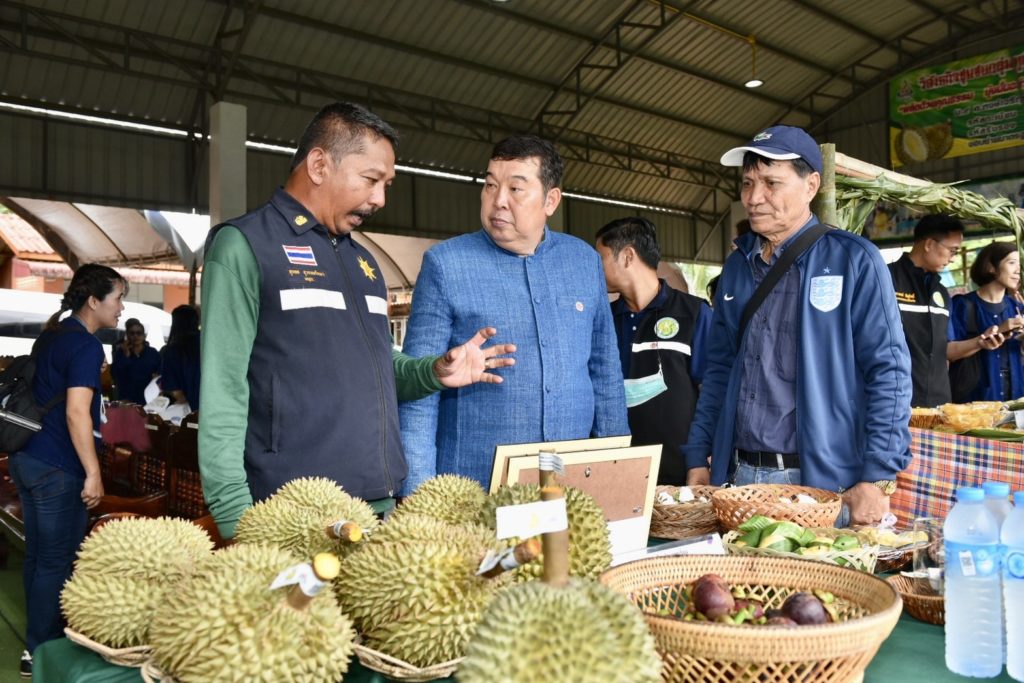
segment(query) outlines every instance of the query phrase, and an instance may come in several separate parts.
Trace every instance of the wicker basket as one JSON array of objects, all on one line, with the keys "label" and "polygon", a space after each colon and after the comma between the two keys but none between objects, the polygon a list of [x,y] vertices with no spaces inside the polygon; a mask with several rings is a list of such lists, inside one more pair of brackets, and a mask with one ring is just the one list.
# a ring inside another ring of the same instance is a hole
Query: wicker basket
[{"label": "wicker basket", "polygon": [[918,592],[920,583],[902,575],[893,575],[886,580],[898,591],[906,607],[907,612],[916,619],[936,625],[944,625],[944,596],[933,591],[929,586],[928,593]]},{"label": "wicker basket", "polygon": [[448,677],[455,671],[462,660],[461,658],[422,668],[416,667],[406,662],[360,644],[356,643],[353,648],[360,662],[365,668],[381,673],[391,679],[416,682],[430,681]]},{"label": "wicker basket", "polygon": [[897,571],[901,569],[911,561],[913,557],[913,549],[905,550],[898,548],[882,548],[879,552],[878,559],[875,566],[875,573],[889,573]]},{"label": "wicker basket", "polygon": [[147,645],[122,648],[111,648],[93,640],[84,635],[69,628],[65,628],[64,633],[69,640],[98,654],[109,663],[119,666],[137,668],[142,666],[149,658],[152,652],[152,647]]},{"label": "wicker basket", "polygon": [[[696,501],[671,505],[658,504],[656,496],[651,519],[650,536],[666,539],[682,539],[719,532],[719,523],[711,503]],[[689,487],[697,499],[703,497],[709,500],[718,487],[708,486]],[[674,497],[678,496],[679,486],[657,486],[657,494],[664,492]]]},{"label": "wicker basket", "polygon": [[[738,525],[757,514],[764,515],[778,521],[792,521],[806,528],[820,528],[833,526],[841,510],[841,497],[837,493],[809,487],[789,485],[750,485],[721,489],[712,495],[712,505],[722,527],[728,530],[736,529]],[[781,503],[780,497],[791,497],[799,494],[805,494],[817,500],[817,504]]]},{"label": "wicker basket", "polygon": [[[737,531],[729,531],[722,540],[729,554],[738,555],[746,555],[762,557],[781,557],[819,561],[841,566],[840,559],[845,560],[847,566],[868,572],[875,571],[879,549],[879,545],[869,544],[843,551],[831,550],[826,553],[804,556],[794,552],[788,552],[763,548],[736,545],[735,541],[739,539],[742,534]],[[857,535],[855,531],[829,527],[825,528],[811,529],[816,535],[829,537],[834,539],[842,535]]]},{"label": "wicker basket", "polygon": [[[663,681],[718,683],[724,681],[758,681],[845,682],[857,679],[895,626],[902,608],[902,600],[891,585],[873,575],[824,563],[782,558],[695,555],[644,559],[613,568],[601,575],[600,582],[623,594],[643,610],[663,660]],[[720,574],[730,585],[743,587],[770,608],[778,608],[790,593],[800,590],[825,589],[835,594],[840,623],[795,627],[741,626],[689,621],[658,613],[681,613],[685,602],[684,590],[699,577],[707,573]]]}]

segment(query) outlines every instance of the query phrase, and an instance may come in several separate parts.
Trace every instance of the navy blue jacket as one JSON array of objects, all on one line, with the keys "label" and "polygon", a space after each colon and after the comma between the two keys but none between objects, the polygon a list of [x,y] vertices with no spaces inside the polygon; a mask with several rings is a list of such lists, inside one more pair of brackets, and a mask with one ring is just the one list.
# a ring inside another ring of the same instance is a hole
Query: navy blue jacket
[{"label": "navy blue jacket", "polygon": [[[830,230],[796,260],[801,272],[801,295],[798,327],[797,400],[797,443],[803,484],[830,490],[846,489],[859,482],[892,479],[909,464],[911,379],[910,362],[890,275],[877,248],[865,239],[843,230]],[[728,480],[733,458],[733,441],[741,364],[735,361],[743,352],[743,343],[736,340],[741,314],[754,289],[752,272],[747,257],[756,246],[758,235],[750,233],[737,239],[738,250],[727,259],[718,285],[704,381],[687,444],[681,448],[689,468],[707,465],[706,458],[712,454],[711,483],[721,484]]]}]

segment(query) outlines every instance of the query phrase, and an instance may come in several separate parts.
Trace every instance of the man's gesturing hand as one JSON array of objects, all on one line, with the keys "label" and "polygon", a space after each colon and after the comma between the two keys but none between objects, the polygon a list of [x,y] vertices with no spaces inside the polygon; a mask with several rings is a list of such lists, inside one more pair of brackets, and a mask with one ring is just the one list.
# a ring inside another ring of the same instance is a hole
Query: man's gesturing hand
[{"label": "man's gesturing hand", "polygon": [[485,348],[481,346],[498,333],[494,327],[481,328],[468,342],[451,349],[434,363],[434,373],[445,388],[457,388],[477,382],[500,383],[504,380],[498,375],[487,372],[490,370],[514,365],[516,359],[500,356],[516,352],[515,344],[498,344]]}]

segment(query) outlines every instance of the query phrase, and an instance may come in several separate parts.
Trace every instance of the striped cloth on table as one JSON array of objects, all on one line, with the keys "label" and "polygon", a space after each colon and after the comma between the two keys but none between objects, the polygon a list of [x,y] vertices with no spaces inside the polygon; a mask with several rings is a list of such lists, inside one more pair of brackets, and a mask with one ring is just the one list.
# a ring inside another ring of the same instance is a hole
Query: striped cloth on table
[{"label": "striped cloth on table", "polygon": [[901,527],[910,525],[914,518],[927,516],[944,518],[955,501],[955,489],[964,486],[979,486],[986,481],[999,481],[1009,483],[1012,491],[1024,489],[1024,444],[997,441],[929,430],[912,428],[912,463],[897,476],[898,490],[891,498],[890,509],[899,518]]}]

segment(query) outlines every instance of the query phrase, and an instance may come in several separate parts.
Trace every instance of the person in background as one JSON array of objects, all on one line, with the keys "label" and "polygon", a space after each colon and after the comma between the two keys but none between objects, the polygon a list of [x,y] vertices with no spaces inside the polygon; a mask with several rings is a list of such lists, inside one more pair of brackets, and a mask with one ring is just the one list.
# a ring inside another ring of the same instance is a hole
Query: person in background
[{"label": "person in background", "polygon": [[519,135],[504,139],[492,149],[480,198],[481,230],[440,242],[425,253],[414,292],[404,349],[412,355],[433,354],[447,347],[481,320],[494,320],[518,346],[516,365],[505,374],[502,385],[477,385],[401,404],[402,437],[411,470],[403,492],[412,493],[420,483],[440,473],[458,473],[489,487],[495,445],[564,440],[625,434],[629,432],[620,363],[600,258],[583,240],[550,229],[546,223],[560,205],[563,162],[553,144],[535,136]]},{"label": "person in background", "polygon": [[625,386],[629,425],[634,445],[660,444],[664,446],[658,477],[658,484],[684,485],[686,477],[685,463],[679,455],[679,446],[685,441],[695,408],[704,367],[706,338],[711,322],[711,309],[703,300],[673,288],[657,275],[660,253],[655,226],[645,218],[631,217],[610,222],[596,232],[596,248],[601,257],[609,293],[618,293],[619,297],[611,306]]},{"label": "person in background", "polygon": [[171,312],[172,321],[168,341],[161,351],[162,362],[161,369],[161,387],[163,392],[170,394],[176,403],[187,403],[191,410],[199,410],[200,378],[200,348],[199,313],[191,305],[180,305]]},{"label": "person in background", "polygon": [[[1024,330],[1023,307],[1013,296],[1020,286],[1020,258],[1014,242],[993,242],[979,252],[970,270],[970,277],[977,287],[977,291],[954,297],[952,303],[952,340],[962,342],[961,346],[971,350],[960,357],[965,357],[971,353],[981,353],[982,364],[979,382],[967,395],[967,401],[983,400],[998,401],[1008,400],[1024,396],[1024,372],[1021,355],[1021,335]],[[971,333],[972,330],[986,330],[980,337]]]},{"label": "person in background", "polygon": [[118,399],[142,405],[146,404],[144,393],[151,380],[160,373],[161,360],[159,352],[152,348],[146,340],[146,331],[139,319],[131,318],[125,322],[126,337],[122,343],[112,349],[112,357],[111,372]]},{"label": "person in background", "polygon": [[707,296],[709,304],[713,307],[718,284],[720,279],[720,275],[717,275],[708,281],[706,288]]},{"label": "person in background", "polygon": [[939,274],[959,255],[963,239],[964,226],[957,218],[939,214],[930,214],[921,218],[915,227],[913,247],[896,261],[889,264],[905,337],[911,358],[911,370],[913,386],[912,406],[934,407],[951,401],[947,354],[950,335],[949,292],[941,282]]},{"label": "person in background", "polygon": [[[726,260],[718,288],[701,393],[687,442],[682,448],[688,467],[687,484],[793,483],[842,492],[844,505],[837,524],[877,524],[887,512],[897,473],[910,464],[910,362],[890,278],[878,248],[865,239],[845,230],[820,228],[810,205],[821,184],[822,159],[819,145],[801,128],[775,125],[758,133],[748,144],[725,152],[722,165],[742,167],[741,197],[753,231],[736,240],[737,248]],[[806,235],[817,236],[784,272],[740,333],[745,310],[773,266]]]},{"label": "person in background", "polygon": [[[32,653],[42,642],[63,637],[59,596],[63,585],[70,576],[75,555],[86,533],[89,509],[96,506],[104,494],[97,453],[98,431],[101,420],[100,373],[105,351],[95,334],[99,329],[116,327],[128,286],[122,276],[107,266],[88,264],[77,269],[61,302],[61,309],[51,317],[44,332],[32,349],[37,359],[32,391],[38,404],[44,405],[63,394],[64,399],[56,403],[42,418],[42,427],[9,461],[10,473],[20,495],[25,534],[24,589],[27,606],[26,649],[21,658],[21,675],[31,676]],[[58,323],[61,313],[71,310],[71,315]]]},{"label": "person in background", "polygon": [[396,131],[377,115],[353,103],[335,102],[323,106],[303,131],[287,180],[262,207],[213,228],[208,238],[204,268],[201,347],[203,416],[199,422],[199,463],[204,495],[222,538],[233,538],[238,519],[253,502],[267,498],[288,481],[301,477],[325,477],[340,484],[349,494],[365,499],[380,516],[391,511],[407,470],[399,430],[397,401],[421,397],[442,388],[503,381],[489,370],[513,365],[514,344],[482,345],[498,333],[483,324],[468,335],[469,341],[435,355],[413,358],[394,350],[388,321],[387,288],[373,255],[350,234],[385,205],[386,191],[394,179]]}]

